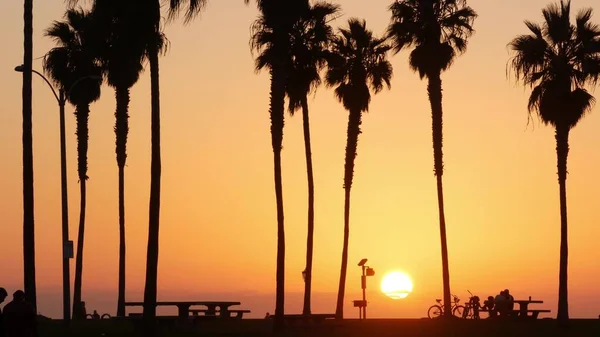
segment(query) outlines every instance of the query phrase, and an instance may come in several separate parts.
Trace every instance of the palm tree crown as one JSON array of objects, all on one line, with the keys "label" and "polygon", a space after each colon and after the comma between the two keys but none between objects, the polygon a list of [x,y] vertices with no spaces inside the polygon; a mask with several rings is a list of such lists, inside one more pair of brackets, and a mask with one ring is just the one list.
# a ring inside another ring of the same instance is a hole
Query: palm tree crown
[{"label": "palm tree crown", "polygon": [[97,57],[98,47],[93,37],[93,26],[90,14],[82,9],[69,9],[66,14],[66,21],[55,21],[46,31],[46,35],[52,38],[58,46],[50,50],[44,59],[44,68],[56,85],[65,90],[66,97],[73,105],[88,104],[99,99],[102,69]]},{"label": "palm tree crown", "polygon": [[349,20],[348,28],[338,29],[341,35],[334,38],[332,42],[332,50],[329,56],[328,69],[326,80],[327,85],[331,87],[335,86],[335,95],[347,110],[368,111],[371,95],[370,88],[376,93],[380,92],[386,85],[389,89],[391,85],[392,69],[391,63],[386,58],[387,52],[391,49],[384,38],[376,38],[366,27],[366,22],[354,18]]},{"label": "palm tree crown", "polygon": [[533,88],[528,105],[529,112],[536,111],[543,122],[558,127],[573,128],[592,107],[594,99],[584,86],[590,83],[596,84],[600,76],[600,27],[590,22],[592,15],[592,9],[584,9],[578,13],[574,25],[570,19],[570,1],[552,4],[543,10],[544,21],[542,25],[528,21],[524,22],[532,34],[518,36],[508,45],[515,53],[509,64],[517,78]]},{"label": "palm tree crown", "polygon": [[320,71],[325,67],[328,54],[328,47],[330,43],[334,38],[335,34],[332,28],[328,23],[332,16],[340,11],[340,6],[322,2],[318,2],[311,6],[305,17],[298,20],[292,30],[291,37],[291,55],[292,59],[288,73],[288,79],[286,85],[286,89],[289,100],[289,111],[293,115],[295,111],[301,108],[302,99],[306,97],[311,91],[321,84]]},{"label": "palm tree crown", "polygon": [[418,72],[421,78],[433,72],[446,70],[451,66],[456,56],[466,50],[467,40],[474,31],[472,25],[477,15],[474,10],[466,5],[466,0],[397,0],[390,7],[392,14],[392,21],[388,28],[388,35],[391,39],[394,51],[398,52],[407,47],[416,46],[410,55],[409,63],[412,69]]}]

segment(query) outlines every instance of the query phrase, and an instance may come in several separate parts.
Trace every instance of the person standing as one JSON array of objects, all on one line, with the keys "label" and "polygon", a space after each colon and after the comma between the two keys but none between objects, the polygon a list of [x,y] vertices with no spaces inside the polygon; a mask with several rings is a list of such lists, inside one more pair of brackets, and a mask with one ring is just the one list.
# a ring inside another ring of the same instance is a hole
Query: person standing
[{"label": "person standing", "polygon": [[508,289],[505,289],[504,292],[506,300],[507,306],[507,310],[509,314],[509,315],[513,315],[514,305],[514,298],[510,293]]},{"label": "person standing", "polygon": [[495,309],[498,314],[502,317],[506,316],[507,310],[507,300],[504,291],[500,291],[500,292],[494,299]]},{"label": "person standing", "polygon": [[[7,291],[4,288],[0,287],[0,304],[2,304],[8,295]],[[4,333],[3,318],[2,311],[0,308],[0,337],[4,337]]]},{"label": "person standing", "polygon": [[13,295],[13,300],[4,307],[4,312],[3,317],[5,328],[5,335],[8,337],[33,337],[37,335],[37,330],[36,313],[33,306],[26,301],[25,293],[21,290],[17,290]]}]

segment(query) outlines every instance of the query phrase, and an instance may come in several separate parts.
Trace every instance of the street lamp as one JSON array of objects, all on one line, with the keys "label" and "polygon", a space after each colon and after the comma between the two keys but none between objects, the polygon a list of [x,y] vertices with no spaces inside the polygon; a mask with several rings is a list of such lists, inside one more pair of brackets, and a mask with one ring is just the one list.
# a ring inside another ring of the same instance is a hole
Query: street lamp
[{"label": "street lamp", "polygon": [[366,284],[367,276],[375,276],[375,270],[366,265],[367,259],[363,258],[358,264],[362,269],[361,281],[362,295],[362,300],[353,300],[354,306],[359,308],[359,319],[366,319],[366,309],[367,305],[366,296]]},{"label": "street lamp", "polygon": [[[60,131],[61,172],[61,191],[62,213],[62,232],[63,254],[63,319],[67,325],[70,320],[70,269],[69,260],[72,256],[72,248],[68,250],[69,238],[68,205],[67,170],[66,157],[65,122],[65,100],[64,90],[60,87],[58,95],[48,79],[39,72],[32,69],[32,72],[38,75],[48,84],[58,103],[59,107]],[[15,71],[20,72],[24,72],[24,65],[15,67]]]},{"label": "street lamp", "polygon": [[[63,273],[63,318],[65,323],[69,325],[70,317],[70,270],[69,259],[73,258],[73,242],[69,240],[68,202],[67,174],[66,153],[65,124],[65,110],[66,96],[63,88],[59,88],[58,94],[48,79],[44,75],[37,71],[32,69],[32,72],[36,74],[46,82],[52,91],[59,105],[60,133],[61,169],[61,191],[62,213]],[[86,76],[75,81],[68,91],[67,94],[81,81],[88,78],[95,79],[102,79],[97,76]],[[14,71],[21,72],[25,71],[24,65],[16,66]]]}]

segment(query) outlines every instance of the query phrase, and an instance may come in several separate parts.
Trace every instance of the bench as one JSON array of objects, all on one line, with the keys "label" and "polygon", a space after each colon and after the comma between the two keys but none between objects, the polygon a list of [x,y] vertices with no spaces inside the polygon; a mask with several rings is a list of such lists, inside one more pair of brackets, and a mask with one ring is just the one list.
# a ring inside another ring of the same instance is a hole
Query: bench
[{"label": "bench", "polygon": [[[242,309],[235,309],[233,310],[229,310],[227,311],[227,315],[221,315],[224,317],[231,318],[235,318],[240,319],[243,317],[244,313],[250,313],[251,311],[252,310]],[[236,315],[231,315],[234,314]]]},{"label": "bench", "polygon": [[[528,315],[525,317],[534,319],[538,318],[539,314],[542,313],[550,313],[551,311],[552,310],[543,309],[537,310],[539,309],[529,309],[525,312],[532,315]],[[519,310],[512,310],[511,316],[513,317],[526,318],[520,315],[521,311]],[[486,309],[480,309],[479,312],[486,312],[489,314],[490,311]]]},{"label": "bench", "polygon": [[[189,312],[195,317],[213,317],[232,318],[236,318],[241,319],[244,313],[250,313],[252,310],[242,309],[238,309],[218,311],[207,309],[190,309]],[[199,315],[201,313],[204,315]]]},{"label": "bench", "polygon": [[200,312],[201,313],[205,316],[216,316],[216,311],[207,309],[190,309],[189,312],[194,316],[199,316]]},{"label": "bench", "polygon": [[531,316],[527,316],[534,318],[534,319],[538,317],[540,313],[549,313],[552,311],[550,310],[542,309],[544,310],[528,310],[528,313],[531,313]]},{"label": "bench", "polygon": [[[238,302],[214,301],[186,301],[182,302],[176,301],[159,301],[161,302],[156,302],[156,306],[174,306],[178,308],[178,317],[181,319],[188,319],[190,312],[190,307],[199,305],[207,307],[206,316],[214,316],[217,309],[223,312],[228,311],[230,306],[239,305],[242,303]],[[136,306],[142,306],[145,304],[142,302],[126,302],[123,304],[127,307]]]}]

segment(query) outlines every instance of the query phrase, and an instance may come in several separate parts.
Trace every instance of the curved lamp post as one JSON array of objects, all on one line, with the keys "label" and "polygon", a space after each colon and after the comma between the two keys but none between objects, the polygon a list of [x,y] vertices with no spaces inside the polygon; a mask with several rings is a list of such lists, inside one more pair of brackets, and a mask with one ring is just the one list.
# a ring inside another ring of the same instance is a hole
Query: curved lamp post
[{"label": "curved lamp post", "polygon": [[[58,103],[59,107],[60,131],[61,173],[61,192],[62,214],[63,272],[63,317],[65,324],[69,324],[70,320],[70,270],[69,259],[73,257],[73,243],[69,239],[68,202],[66,151],[65,126],[65,108],[66,98],[65,91],[61,88],[59,88],[58,94],[48,79],[44,75],[37,71],[32,69],[32,72],[36,74],[40,77],[48,84]],[[68,91],[67,94],[81,81],[88,78],[95,79],[102,79],[97,76],[86,76],[75,81]],[[20,72],[24,72],[24,65],[15,67],[15,71]]]}]

